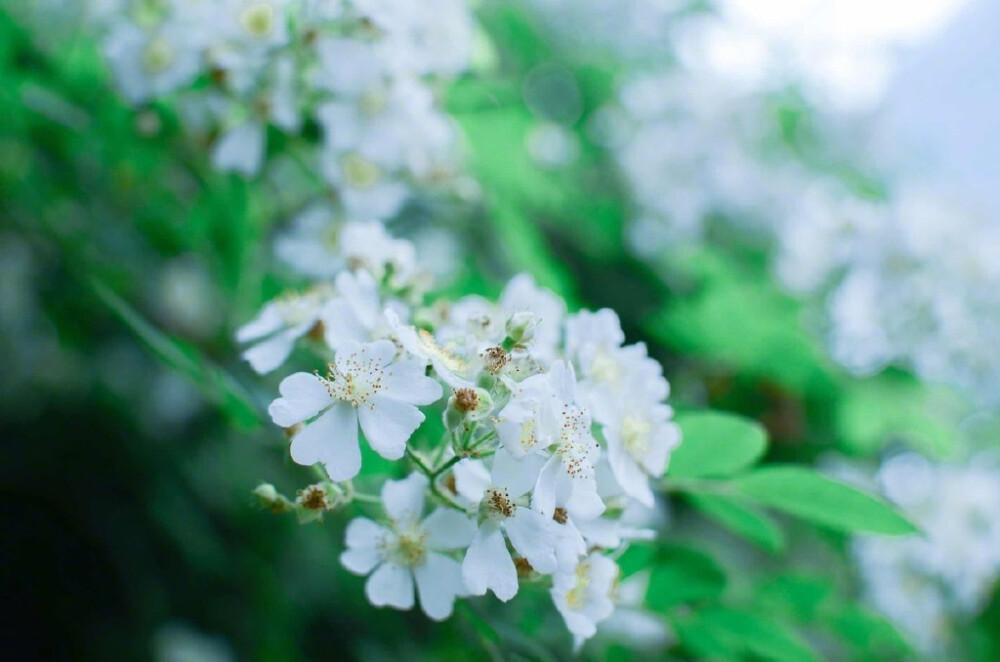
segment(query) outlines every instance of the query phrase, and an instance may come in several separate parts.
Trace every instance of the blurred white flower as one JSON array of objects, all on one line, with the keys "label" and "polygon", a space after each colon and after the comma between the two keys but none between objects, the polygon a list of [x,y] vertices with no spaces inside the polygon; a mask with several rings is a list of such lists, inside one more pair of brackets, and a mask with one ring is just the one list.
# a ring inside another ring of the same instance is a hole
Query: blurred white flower
[{"label": "blurred white flower", "polygon": [[465,515],[453,510],[438,508],[423,519],[424,501],[429,482],[425,476],[415,473],[403,480],[385,482],[381,492],[383,506],[390,519],[387,527],[365,518],[356,518],[348,525],[346,533],[346,549],[340,556],[341,563],[350,571],[360,575],[371,573],[365,587],[367,597],[373,605],[408,610],[414,605],[414,582],[422,609],[430,618],[440,621],[451,616],[456,596],[466,595],[460,563],[449,555],[452,551],[463,549],[469,545],[476,531],[475,523]]}]

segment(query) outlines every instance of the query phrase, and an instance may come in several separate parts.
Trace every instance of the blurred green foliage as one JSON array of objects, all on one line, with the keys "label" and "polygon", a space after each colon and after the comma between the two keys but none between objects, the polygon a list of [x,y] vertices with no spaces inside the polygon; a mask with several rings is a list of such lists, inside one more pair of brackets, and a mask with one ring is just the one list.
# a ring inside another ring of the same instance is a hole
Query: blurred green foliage
[{"label": "blurred green foliage", "polygon": [[[211,171],[202,144],[184,134],[169,103],[133,110],[114,94],[93,42],[75,33],[41,47],[9,13],[0,13],[0,241],[27,245],[32,264],[17,281],[43,321],[2,337],[4,362],[35,356],[24,347],[51,334],[57,340],[24,366],[4,375],[1,427],[10,458],[4,463],[4,580],[20,610],[9,628],[25,658],[148,658],[165,625],[180,623],[222,637],[238,659],[521,659],[564,659],[570,641],[543,589],[527,590],[503,610],[487,599],[472,600],[441,626],[418,614],[372,609],[364,599],[361,580],[341,570],[337,561],[344,522],[335,516],[308,528],[258,510],[248,492],[263,479],[290,493],[310,479],[287,460],[282,435],[259,423],[276,380],[257,380],[239,361],[231,332],[264,302],[293,281],[271,260],[267,238],[302,199],[266,178],[253,183]],[[904,532],[910,525],[880,502],[803,468],[768,463],[809,464],[827,449],[869,457],[894,442],[947,457],[961,403],[898,373],[853,380],[833,365],[806,324],[802,305],[776,290],[761,249],[734,236],[663,263],[648,264],[627,253],[622,242],[626,199],[607,156],[585,138],[585,121],[613,95],[615,69],[562,59],[555,44],[513,6],[485,4],[480,15],[499,55],[495,68],[456,82],[446,98],[469,143],[469,168],[485,190],[482,208],[456,213],[442,200],[397,221],[402,226],[438,211],[471,249],[459,274],[441,293],[496,292],[504,276],[523,269],[579,307],[612,306],[631,340],[644,340],[666,369],[685,433],[704,445],[681,446],[663,487],[671,491],[672,523],[657,544],[636,544],[620,559],[625,575],[647,579],[644,604],[668,623],[677,645],[660,657],[730,659],[902,659],[912,654],[890,624],[860,606],[845,555],[846,531]],[[542,121],[563,121],[580,139],[581,157],[564,170],[542,169],[526,152],[526,135]],[[209,311],[181,324],[165,285],[177,266],[194,274]],[[564,117],[526,90],[534,74],[569,77],[578,93],[579,111]],[[809,115],[790,98],[775,114],[791,149],[810,149]],[[994,605],[969,637],[980,659],[994,659],[1000,610]],[[614,642],[596,643],[586,651],[593,658],[647,659]],[[393,470],[390,464],[365,456],[367,479]]]}]

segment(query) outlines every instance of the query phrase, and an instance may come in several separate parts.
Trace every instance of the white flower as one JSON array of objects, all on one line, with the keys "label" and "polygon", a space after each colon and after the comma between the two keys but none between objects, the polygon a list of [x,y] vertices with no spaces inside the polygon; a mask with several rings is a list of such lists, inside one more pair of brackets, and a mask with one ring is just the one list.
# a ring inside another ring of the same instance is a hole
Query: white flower
[{"label": "white flower", "polygon": [[324,328],[324,338],[328,346],[335,350],[345,342],[365,343],[386,336],[390,329],[386,323],[383,314],[384,309],[375,280],[367,271],[360,269],[355,272],[346,271],[339,273],[335,281],[336,297],[332,298],[324,305],[321,315]]},{"label": "white flower", "polygon": [[219,170],[225,172],[235,172],[249,177],[259,171],[263,159],[265,144],[265,127],[263,123],[257,120],[249,120],[236,125],[227,130],[214,146],[212,157],[213,165]]},{"label": "white flower", "polygon": [[136,103],[167,94],[192,81],[198,74],[202,66],[199,38],[199,32],[190,30],[189,25],[175,21],[169,21],[148,32],[128,21],[120,21],[115,24],[104,45],[105,54],[111,65],[122,92],[131,102]]},{"label": "white flower", "polygon": [[468,3],[463,0],[429,0],[419,3],[401,3],[396,0],[359,0],[354,3],[358,10],[387,33],[387,51],[392,60],[415,74],[442,74],[455,75],[468,67],[472,49],[472,21]]},{"label": "white flower", "polygon": [[339,238],[339,254],[350,268],[362,267],[368,270],[379,280],[391,275],[391,284],[399,287],[411,283],[419,271],[415,249],[412,243],[404,239],[398,239],[389,234],[382,223],[372,222],[352,222],[342,228]]},{"label": "white flower", "polygon": [[440,346],[430,332],[423,329],[418,329],[411,325],[405,325],[401,323],[397,314],[391,310],[387,310],[385,314],[390,328],[403,349],[415,357],[423,361],[424,365],[431,364],[437,374],[443,381],[454,389],[470,388],[475,385],[465,377],[470,371],[469,363]]},{"label": "white flower", "polygon": [[265,374],[277,368],[287,359],[297,340],[313,330],[320,321],[323,308],[332,295],[332,290],[326,287],[318,287],[297,295],[287,295],[266,304],[257,317],[237,331],[236,340],[241,343],[256,342],[253,346],[243,352],[243,356],[258,373]]},{"label": "white flower", "polygon": [[422,609],[430,618],[440,621],[448,618],[452,614],[455,598],[466,594],[459,562],[449,556],[448,552],[465,548],[471,541],[476,529],[474,522],[460,512],[439,508],[421,521],[425,494],[429,485],[428,479],[421,474],[414,473],[404,480],[385,482],[381,492],[383,504],[390,520],[386,527],[364,518],[355,518],[346,530],[346,549],[340,556],[341,563],[351,572],[361,575],[372,573],[365,585],[366,594],[372,605],[408,610],[414,605],[414,581]]},{"label": "white flower", "polygon": [[562,569],[553,576],[553,587],[550,593],[557,609],[563,617],[568,628],[574,637],[574,648],[578,651],[585,641],[596,633],[596,624],[610,617],[614,610],[612,593],[619,571],[614,561],[598,552],[594,552],[580,559],[575,568]]},{"label": "white flower", "polygon": [[646,398],[642,382],[624,389],[614,405],[614,413],[602,424],[602,431],[607,444],[608,461],[615,478],[626,494],[636,499],[646,506],[652,506],[654,497],[648,483],[648,477],[661,478],[665,472],[670,452],[680,444],[680,428],[670,420],[673,414],[672,408],[659,402],[651,402]]},{"label": "white flower", "polygon": [[558,565],[556,551],[558,536],[551,519],[527,507],[525,494],[530,485],[504,484],[495,477],[487,482],[482,474],[475,469],[462,465],[473,461],[464,460],[455,466],[456,484],[463,497],[474,503],[478,503],[481,522],[462,564],[462,576],[471,595],[483,595],[491,589],[499,600],[506,601],[516,595],[518,588],[518,572],[504,538],[505,533],[516,553],[522,556],[533,570],[545,574],[555,571]]},{"label": "white flower", "polygon": [[529,349],[530,355],[547,367],[558,355],[557,348],[560,342],[562,325],[566,310],[565,301],[549,290],[538,287],[530,276],[522,274],[511,279],[506,286],[500,298],[500,305],[506,314],[508,319],[517,313],[525,311],[534,314],[538,321],[535,327]]},{"label": "white flower", "polygon": [[359,425],[370,446],[385,459],[395,460],[402,457],[408,440],[425,418],[415,405],[426,405],[440,398],[443,392],[440,384],[424,375],[423,367],[418,362],[405,358],[394,361],[397,347],[388,340],[364,344],[346,342],[341,345],[326,377],[300,372],[285,378],[279,386],[281,397],[271,403],[269,412],[275,424],[288,428],[316,417],[292,438],[291,457],[298,464],[308,465],[323,462],[332,481],[346,481],[360,472],[361,460],[357,429]]},{"label": "white flower", "polygon": [[594,468],[600,448],[591,433],[591,418],[587,411],[575,405],[575,376],[572,366],[563,361],[555,361],[548,373],[530,377],[515,386],[509,402],[499,413],[496,428],[503,447],[515,458],[522,458],[530,453],[546,457],[534,487],[532,507],[548,517],[553,515],[557,502],[566,503],[568,509],[585,517],[597,517],[605,508],[598,495]]}]

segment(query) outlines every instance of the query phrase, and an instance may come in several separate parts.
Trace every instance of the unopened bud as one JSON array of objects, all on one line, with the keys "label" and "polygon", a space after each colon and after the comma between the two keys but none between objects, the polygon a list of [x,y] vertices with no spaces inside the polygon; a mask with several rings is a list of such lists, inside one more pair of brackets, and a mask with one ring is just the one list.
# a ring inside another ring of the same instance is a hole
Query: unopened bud
[{"label": "unopened bud", "polygon": [[262,483],[254,489],[252,493],[258,500],[261,506],[267,508],[275,513],[281,513],[287,511],[291,505],[287,499],[279,493],[273,485],[266,483]]},{"label": "unopened bud", "polygon": [[506,327],[506,332],[509,339],[515,346],[524,344],[528,342],[532,339],[539,320],[538,316],[531,312],[527,311],[521,311],[513,315],[508,321]]}]

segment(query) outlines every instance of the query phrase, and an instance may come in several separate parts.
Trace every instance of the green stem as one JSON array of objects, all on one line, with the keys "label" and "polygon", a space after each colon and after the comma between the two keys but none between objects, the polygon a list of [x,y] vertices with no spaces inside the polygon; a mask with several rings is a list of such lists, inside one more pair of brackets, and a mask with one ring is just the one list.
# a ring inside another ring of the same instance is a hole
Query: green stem
[{"label": "green stem", "polygon": [[432,471],[419,457],[419,456],[408,447],[406,447],[406,454],[421,472],[429,478],[431,492],[436,497],[446,506],[464,513],[466,509],[456,503],[439,489],[436,479],[439,474],[459,460],[460,458],[456,457],[446,463],[436,471]]},{"label": "green stem", "polygon": [[320,463],[316,463],[310,467],[315,476],[322,482],[328,482],[330,481],[329,477],[326,472],[324,467]]}]

